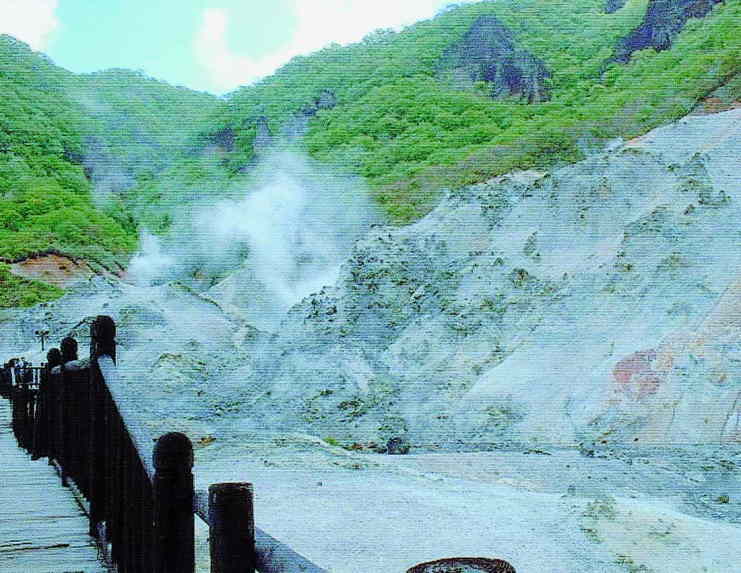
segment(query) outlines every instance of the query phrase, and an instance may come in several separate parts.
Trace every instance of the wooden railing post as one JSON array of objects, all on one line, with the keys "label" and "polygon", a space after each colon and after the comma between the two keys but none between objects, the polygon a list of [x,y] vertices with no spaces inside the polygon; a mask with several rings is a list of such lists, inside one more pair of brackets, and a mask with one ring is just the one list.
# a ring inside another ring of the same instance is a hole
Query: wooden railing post
[{"label": "wooden railing post", "polygon": [[10,380],[10,362],[6,362],[0,370],[0,397],[11,399],[11,390],[12,386]]},{"label": "wooden railing post", "polygon": [[[100,380],[97,364],[91,361],[89,372],[90,433],[88,447],[88,473],[90,512],[90,534],[98,538],[98,526],[105,518],[105,505],[107,493],[106,474],[106,459],[108,454],[106,444],[105,396]],[[105,541],[101,539],[101,544]]]},{"label": "wooden railing post", "polygon": [[21,448],[26,448],[26,430],[28,414],[28,396],[27,387],[22,375],[23,371],[16,366],[13,370],[12,405],[12,426],[15,438]]},{"label": "wooden railing post", "polygon": [[192,443],[183,433],[173,432],[160,437],[154,448],[153,459],[155,474],[153,482],[156,565],[155,573],[191,573],[195,571],[194,526],[193,500],[194,496],[194,485],[192,472],[193,460]]},{"label": "wooden railing post", "polygon": [[106,520],[106,539],[99,540],[102,545],[112,540],[112,535],[118,525],[113,517],[118,515],[114,508],[113,498],[117,494],[114,481],[118,475],[115,460],[118,452],[115,446],[115,427],[118,421],[111,413],[110,397],[104,387],[97,362],[100,356],[107,355],[116,361],[115,323],[111,317],[99,314],[90,326],[90,354],[89,387],[91,438],[89,445],[90,456],[89,463],[89,482],[91,491],[90,500],[91,506],[90,525],[91,533],[97,537],[99,532],[99,524]]},{"label": "wooden railing post", "polygon": [[47,375],[46,384],[47,406],[46,414],[47,420],[47,439],[49,464],[51,464],[53,459],[57,459],[59,443],[59,437],[57,433],[58,419],[58,400],[59,402],[57,383],[57,378],[52,373],[54,368],[61,365],[61,352],[56,348],[52,348],[47,354]]},{"label": "wooden railing post", "polygon": [[61,340],[60,347],[62,362],[64,365],[68,362],[73,361],[78,359],[78,344],[76,340],[69,336]]},{"label": "wooden railing post", "polygon": [[116,344],[115,340],[116,332],[116,327],[115,323],[111,317],[103,315],[98,315],[91,326],[90,349],[90,359],[92,361],[103,355],[110,356],[114,363],[116,362]]},{"label": "wooden railing post", "polygon": [[56,446],[55,455],[61,476],[61,482],[64,487],[68,486],[65,468],[67,467],[66,460],[68,454],[67,433],[68,429],[67,412],[67,402],[69,399],[66,384],[64,367],[64,362],[60,367],[59,375],[55,378],[56,390],[56,397],[57,401],[56,408],[57,421],[56,428]]},{"label": "wooden railing post", "polygon": [[255,554],[255,537],[253,503],[253,489],[251,483],[220,483],[209,486],[209,509],[211,573],[254,573],[256,561]]},{"label": "wooden railing post", "polygon": [[87,458],[89,454],[90,428],[90,410],[89,387],[90,381],[89,368],[78,360],[78,344],[72,337],[66,337],[61,341],[62,367],[62,387],[64,408],[63,421],[64,427],[63,431],[62,472],[65,479],[71,478],[82,494],[87,497],[89,493],[89,476]]},{"label": "wooden railing post", "polygon": [[50,386],[50,373],[53,368],[61,364],[61,352],[56,348],[51,348],[47,353],[47,361],[39,375],[39,387],[37,403],[37,408],[34,431],[34,444],[33,459],[38,459],[42,457],[52,457],[52,434],[53,428],[51,424],[53,413],[53,405],[52,390]]},{"label": "wooden railing post", "polygon": [[60,375],[57,381],[57,397],[59,409],[58,432],[59,446],[57,452],[62,485],[68,487],[68,476],[72,468],[75,452],[71,437],[75,430],[71,423],[75,396],[73,382],[74,375],[70,376],[65,370],[65,366],[68,362],[77,360],[78,343],[71,337],[65,337],[60,343],[60,349],[62,361],[60,368]]}]

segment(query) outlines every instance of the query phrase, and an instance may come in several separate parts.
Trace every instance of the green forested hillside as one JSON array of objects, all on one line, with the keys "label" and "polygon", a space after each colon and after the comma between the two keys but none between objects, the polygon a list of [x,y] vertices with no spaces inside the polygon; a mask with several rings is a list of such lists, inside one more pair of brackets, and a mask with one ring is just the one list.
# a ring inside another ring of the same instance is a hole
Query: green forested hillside
[{"label": "green forested hillside", "polygon": [[135,71],[120,69],[114,69],[78,76],[67,92],[81,104],[87,115],[94,119],[94,127],[86,136],[86,150],[92,162],[98,162],[97,167],[118,168],[128,177],[150,179],[162,169],[202,146],[201,134],[209,131],[213,114],[224,104],[221,100],[210,94],[173,86]]},{"label": "green forested hillside", "polygon": [[[8,36],[0,36],[0,222],[0,261],[10,262],[51,250],[88,260],[92,264],[114,269],[125,263],[137,244],[137,227],[115,193],[101,197],[95,189],[109,177],[114,178],[113,192],[122,192],[124,188],[153,178],[157,172],[198,146],[198,134],[205,129],[204,121],[220,103],[216,97],[170,86],[135,72],[116,70],[83,76],[73,74],[56,66],[43,55],[33,52],[24,44]],[[5,265],[0,270],[0,306],[28,304],[59,295],[61,290],[11,277]]]},{"label": "green forested hillside", "polygon": [[[214,95],[173,86],[135,71],[120,69],[114,69],[78,76],[67,92],[81,104],[86,114],[91,120],[85,136],[86,164],[98,201],[107,212],[132,229],[144,224],[152,231],[164,230],[170,218],[169,209],[148,208],[152,200],[178,205],[178,189],[184,189],[182,182],[192,170],[188,164],[198,161],[199,152],[209,145],[214,116],[226,104]],[[149,192],[160,183],[172,193]],[[177,181],[170,180],[168,168],[178,177]]]},{"label": "green forested hillside", "polygon": [[[433,204],[436,189],[479,181],[515,168],[539,167],[580,158],[579,143],[619,136],[629,138],[687,113],[701,97],[728,80],[739,68],[739,28],[741,5],[738,0],[725,1],[703,20],[690,20],[669,50],[659,52],[649,49],[636,53],[627,65],[611,62],[620,40],[641,24],[649,4],[648,0],[628,0],[620,10],[606,14],[604,0],[543,1],[539,0],[502,0],[455,7],[429,21],[422,22],[399,33],[381,31],[350,47],[331,46],[311,56],[296,59],[259,84],[241,89],[233,95],[224,121],[236,129],[240,154],[249,156],[254,127],[245,121],[265,114],[274,130],[324,90],[332,90],[339,104],[331,110],[318,110],[306,141],[312,155],[353,167],[370,180],[382,205],[393,219],[404,223],[421,215]],[[477,82],[468,90],[443,82],[440,66],[447,48],[459,41],[478,18],[493,15],[512,32],[517,44],[543,61],[550,71],[550,101],[529,104],[517,97],[493,100],[487,82]]]},{"label": "green forested hillside", "polygon": [[[366,178],[390,222],[405,223],[420,217],[433,206],[440,189],[481,181],[513,169],[542,168],[575,160],[614,137],[631,138],[688,113],[707,94],[721,94],[725,102],[739,98],[741,0],[617,0],[498,0],[448,7],[435,17],[397,32],[380,29],[353,46],[332,45],[312,55],[297,57],[270,76],[223,98],[172,86],[134,71],[115,70],[83,75],[71,74],[7,35],[0,40],[0,262],[52,249],[108,267],[124,263],[136,246],[138,226],[162,233],[169,227],[177,206],[226,189],[255,165],[256,143],[291,134],[291,143],[332,166],[340,166]],[[0,305],[21,287],[0,267]],[[25,285],[39,297],[12,297],[12,304],[53,296],[55,292]]]},{"label": "green forested hillside", "polygon": [[[0,38],[0,183],[0,258],[7,261],[20,259],[31,254],[52,249],[74,256],[85,257],[100,264],[109,265],[119,256],[131,251],[135,246],[135,234],[93,206],[89,184],[82,165],[84,154],[84,135],[92,126],[80,106],[66,94],[67,86],[75,80],[73,74],[56,67],[42,56],[34,53],[25,45],[6,35]],[[6,267],[0,267],[0,306],[17,302],[30,303],[59,294],[59,290],[9,277]]]},{"label": "green forested hillside", "polygon": [[0,189],[6,199],[8,193],[25,184],[30,177],[47,177],[68,190],[79,193],[83,192],[86,186],[85,176],[79,164],[83,154],[83,144],[81,134],[84,130],[85,119],[79,107],[65,96],[65,85],[72,79],[72,74],[56,67],[42,56],[31,52],[27,46],[8,36],[0,36],[0,87],[2,95],[0,102]]}]

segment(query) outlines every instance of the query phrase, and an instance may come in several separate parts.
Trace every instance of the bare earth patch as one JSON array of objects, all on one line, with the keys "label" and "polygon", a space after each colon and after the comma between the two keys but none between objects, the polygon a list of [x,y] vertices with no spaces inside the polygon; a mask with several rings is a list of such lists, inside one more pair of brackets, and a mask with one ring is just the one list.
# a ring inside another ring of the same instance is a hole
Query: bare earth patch
[{"label": "bare earth patch", "polygon": [[56,254],[48,254],[40,256],[28,258],[12,264],[10,268],[12,273],[23,278],[40,281],[64,288],[78,281],[89,278],[95,274],[86,262],[81,260],[76,261],[70,258]]},{"label": "bare earth patch", "polygon": [[700,101],[692,113],[694,115],[704,115],[723,112],[741,108],[741,101],[735,100],[729,101],[725,101],[721,98],[715,97],[708,97]]}]

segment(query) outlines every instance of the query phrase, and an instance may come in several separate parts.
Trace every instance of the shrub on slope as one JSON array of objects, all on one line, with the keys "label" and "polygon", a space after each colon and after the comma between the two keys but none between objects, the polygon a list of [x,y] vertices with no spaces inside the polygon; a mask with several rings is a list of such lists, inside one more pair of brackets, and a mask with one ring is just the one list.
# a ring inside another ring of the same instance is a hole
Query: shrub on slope
[{"label": "shrub on slope", "polygon": [[24,279],[16,276],[11,273],[7,264],[0,263],[0,308],[24,307],[33,305],[42,302],[55,299],[61,296],[65,292],[57,287],[40,282]]}]

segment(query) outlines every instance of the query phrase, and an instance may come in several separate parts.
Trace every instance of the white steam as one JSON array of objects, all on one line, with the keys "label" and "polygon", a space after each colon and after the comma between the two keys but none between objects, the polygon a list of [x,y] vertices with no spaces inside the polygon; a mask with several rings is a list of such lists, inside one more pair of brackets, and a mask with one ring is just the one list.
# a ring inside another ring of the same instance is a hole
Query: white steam
[{"label": "white steam", "polygon": [[127,270],[127,275],[136,285],[145,286],[155,283],[160,279],[168,274],[175,264],[175,258],[164,252],[161,244],[158,238],[154,235],[147,231],[143,231],[140,236],[140,250],[132,259]]},{"label": "white steam", "polygon": [[210,287],[209,295],[243,312],[250,322],[263,329],[273,330],[291,306],[306,296],[336,282],[341,263],[348,256],[353,244],[377,218],[375,209],[361,180],[328,172],[326,167],[296,153],[280,152],[265,158],[257,169],[253,181],[237,198],[191,209],[186,220],[176,222],[173,232],[162,239],[162,245],[150,234],[142,236],[142,249],[132,262],[128,273],[136,283],[151,283],[175,279],[195,281],[199,287]]}]

